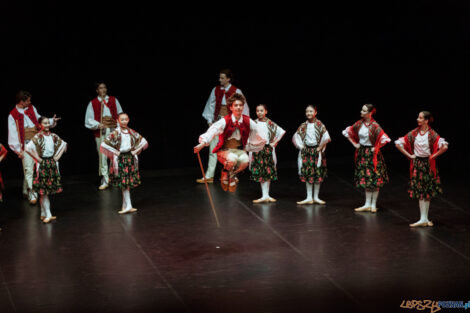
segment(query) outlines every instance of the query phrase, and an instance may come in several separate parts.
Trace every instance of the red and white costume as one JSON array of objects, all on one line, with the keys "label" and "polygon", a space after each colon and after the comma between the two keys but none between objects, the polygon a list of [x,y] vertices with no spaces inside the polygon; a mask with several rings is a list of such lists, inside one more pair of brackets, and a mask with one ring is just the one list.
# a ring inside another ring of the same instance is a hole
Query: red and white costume
[{"label": "red and white costume", "polygon": [[[206,120],[209,125],[210,125],[222,118],[226,116],[231,114],[230,110],[227,106],[227,99],[235,93],[241,94],[243,95],[242,91],[230,83],[227,87],[219,86],[214,87],[212,90],[208,100],[207,101],[202,115]],[[210,142],[209,157],[208,166],[206,174],[206,178],[213,178],[216,166],[217,160],[216,154],[212,152],[216,146],[218,142],[218,137],[216,137]],[[243,114],[249,116],[249,108],[246,102],[244,106]]]},{"label": "red and white costume", "polygon": [[[100,131],[99,129],[100,121],[116,121],[119,113],[123,111],[118,99],[112,96],[106,96],[102,98],[98,96],[89,103],[86,111],[85,122],[85,127],[94,131],[95,140],[98,154],[101,155],[99,159],[99,175],[102,176],[102,183],[107,185],[109,181],[108,164],[107,157],[101,154],[100,150],[101,142],[114,130],[116,126],[109,123],[108,124],[104,123],[107,127],[101,130],[103,136],[100,136]],[[103,112],[101,112],[101,107],[103,107]]]}]

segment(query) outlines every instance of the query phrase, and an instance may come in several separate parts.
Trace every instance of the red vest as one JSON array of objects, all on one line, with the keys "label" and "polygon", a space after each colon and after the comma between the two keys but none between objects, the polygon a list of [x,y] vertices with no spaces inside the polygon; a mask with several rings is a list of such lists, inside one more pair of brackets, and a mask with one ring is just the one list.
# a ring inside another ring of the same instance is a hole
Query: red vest
[{"label": "red vest", "polygon": [[[18,128],[20,140],[20,142],[23,149],[24,143],[24,115],[19,112],[16,107],[10,112],[10,113],[17,123],[19,130]],[[34,108],[31,104],[24,112],[34,124],[39,131],[40,127],[36,115],[34,111]]]},{"label": "red vest", "polygon": [[232,120],[232,114],[228,114],[230,115],[225,116],[226,125],[223,133],[219,136],[219,140],[217,145],[212,152],[215,153],[217,152],[224,146],[225,140],[231,136],[237,127],[239,129],[241,136],[242,145],[242,149],[244,149],[247,143],[250,131],[250,116],[242,115],[243,122],[240,124],[238,124],[238,121],[234,123]]},{"label": "red vest", "polygon": [[[405,141],[404,148],[409,154],[414,155],[414,143],[419,131],[419,128],[416,128],[408,133],[404,138]],[[438,150],[438,145],[440,137],[433,129],[429,128],[428,133],[429,146],[431,154],[435,154]],[[435,158],[429,161],[431,171],[435,178],[437,175],[436,160]],[[413,160],[410,160],[410,178],[412,177],[414,166]]]},{"label": "red vest", "polygon": [[214,115],[214,121],[216,121],[219,115],[222,103],[223,96],[225,95],[227,101],[229,97],[233,95],[236,91],[238,88],[233,85],[232,84],[228,91],[224,91],[226,90],[220,86],[215,87],[215,97],[216,101]]},{"label": "red vest", "polygon": [[[108,102],[105,104],[109,109],[111,113],[113,119],[117,120],[118,118],[117,110],[116,105],[116,101],[115,97],[111,96],[109,96]],[[101,103],[98,98],[94,98],[91,102],[92,102],[92,105],[94,113],[94,119],[98,122],[100,122],[101,114]],[[95,137],[100,137],[100,130],[95,130],[94,133]]]}]

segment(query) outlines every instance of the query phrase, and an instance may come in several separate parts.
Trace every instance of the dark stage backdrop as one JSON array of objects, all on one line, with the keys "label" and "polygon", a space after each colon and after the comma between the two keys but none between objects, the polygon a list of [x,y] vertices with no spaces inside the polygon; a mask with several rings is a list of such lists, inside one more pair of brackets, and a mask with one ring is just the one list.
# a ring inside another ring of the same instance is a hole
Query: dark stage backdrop
[{"label": "dark stage backdrop", "polygon": [[[62,119],[54,130],[69,143],[69,148],[60,165],[63,175],[96,172],[97,157],[92,133],[83,126],[86,106],[95,93],[93,82],[98,79],[107,80],[110,94],[118,97],[125,111],[129,113],[132,126],[149,140],[150,147],[142,156],[142,169],[156,169],[198,166],[192,148],[207,126],[201,114],[210,91],[217,83],[219,69],[229,67],[236,73],[234,84],[244,91],[254,119],[256,103],[266,103],[269,107],[269,117],[288,131],[278,148],[278,155],[282,165],[295,165],[297,153],[291,142],[292,134],[303,120],[305,104],[313,103],[319,106],[319,118],[327,125],[333,140],[328,149],[328,157],[353,156],[353,149],[340,131],[358,119],[361,105],[370,101],[378,107],[376,118],[393,140],[415,127],[418,112],[426,108],[436,115],[435,129],[450,142],[450,151],[439,160],[441,169],[468,169],[466,150],[468,134],[468,116],[465,112],[470,99],[468,94],[470,38],[470,5],[465,2],[393,1],[379,6],[319,7],[308,16],[282,14],[251,17],[244,14],[226,21],[211,15],[194,15],[129,7],[116,13],[107,7],[105,16],[78,8],[65,10],[49,3],[39,3],[12,11],[11,17],[0,20],[0,32],[3,41],[0,78],[0,142],[7,145],[7,115],[14,105],[15,92],[19,89],[29,90],[33,95],[33,103],[42,115],[58,114]],[[20,161],[11,153],[1,166],[5,176],[12,178],[21,176]],[[386,156],[399,156],[392,144],[383,149]],[[406,169],[407,163],[404,157],[399,162]],[[13,9],[3,2],[2,9]]]}]

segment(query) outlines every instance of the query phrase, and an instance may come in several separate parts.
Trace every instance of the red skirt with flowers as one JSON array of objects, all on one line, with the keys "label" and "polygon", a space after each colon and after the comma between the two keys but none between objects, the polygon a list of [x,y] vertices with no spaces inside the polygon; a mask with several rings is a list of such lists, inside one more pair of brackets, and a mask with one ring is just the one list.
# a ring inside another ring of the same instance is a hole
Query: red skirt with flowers
[{"label": "red skirt with flowers", "polygon": [[443,191],[441,187],[441,183],[439,175],[436,168],[436,175],[435,177],[430,168],[429,158],[422,158],[418,157],[413,160],[413,170],[409,185],[408,191],[410,198],[414,199],[423,200],[430,200],[435,197],[443,193]]},{"label": "red skirt with flowers", "polygon": [[322,159],[321,163],[319,167],[317,165],[320,154],[317,150],[318,146],[305,146],[301,151],[301,159],[302,165],[300,171],[300,180],[303,182],[307,182],[311,184],[322,183],[327,176],[326,158],[322,154]]},{"label": "red skirt with flowers", "polygon": [[39,168],[34,167],[34,171],[33,190],[41,195],[49,195],[59,193],[63,191],[61,183],[61,177],[57,166],[57,162],[52,158],[43,158],[39,165]]},{"label": "red skirt with flowers", "polygon": [[112,185],[121,188],[121,189],[134,188],[140,185],[141,183],[140,175],[136,166],[134,157],[130,151],[125,153],[121,153],[118,158],[118,174],[114,173],[110,176]]},{"label": "red skirt with flowers", "polygon": [[354,181],[357,188],[368,190],[375,190],[384,186],[389,180],[387,169],[382,153],[379,151],[377,155],[377,164],[376,169],[374,169],[373,158],[374,154],[371,146],[361,146],[357,151],[357,155],[355,163],[355,168]]}]

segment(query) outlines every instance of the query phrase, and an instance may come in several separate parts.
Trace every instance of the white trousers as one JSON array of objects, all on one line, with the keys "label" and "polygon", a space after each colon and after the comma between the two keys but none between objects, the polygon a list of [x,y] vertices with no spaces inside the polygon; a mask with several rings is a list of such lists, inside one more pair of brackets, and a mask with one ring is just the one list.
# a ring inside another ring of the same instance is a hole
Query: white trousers
[{"label": "white trousers", "polygon": [[33,158],[27,153],[24,153],[24,156],[22,160],[23,170],[24,174],[23,189],[23,195],[28,195],[28,191],[32,191],[33,179],[35,162]]},{"label": "white trousers", "polygon": [[234,172],[233,174],[243,171],[247,167],[249,163],[249,159],[248,155],[245,151],[237,149],[227,149],[225,150],[219,150],[217,153],[217,157],[220,163],[222,163],[225,169],[229,171]]},{"label": "white trousers", "polygon": [[218,136],[217,136],[210,142],[209,149],[209,154],[208,165],[206,173],[206,178],[213,178],[214,176],[215,171],[217,162],[217,155],[216,153],[212,153],[213,150],[216,146],[218,142]]},{"label": "white trousers", "polygon": [[109,181],[108,159],[105,155],[100,152],[100,147],[102,140],[100,139],[102,138],[104,141],[105,137],[112,131],[108,128],[105,129],[106,132],[102,136],[101,138],[99,137],[95,137],[96,145],[99,158],[99,165],[98,163],[99,169],[99,176],[102,176],[106,183]]}]

